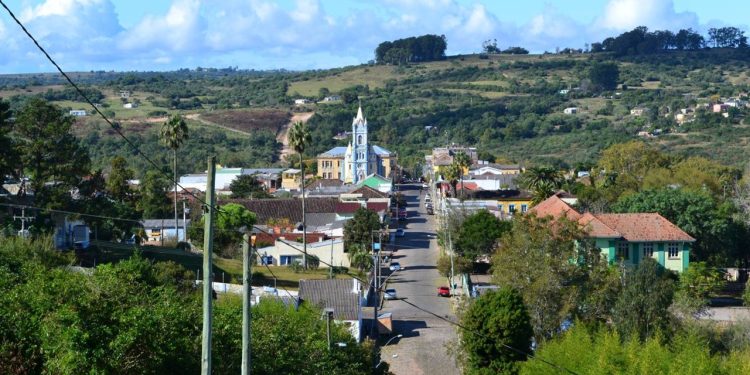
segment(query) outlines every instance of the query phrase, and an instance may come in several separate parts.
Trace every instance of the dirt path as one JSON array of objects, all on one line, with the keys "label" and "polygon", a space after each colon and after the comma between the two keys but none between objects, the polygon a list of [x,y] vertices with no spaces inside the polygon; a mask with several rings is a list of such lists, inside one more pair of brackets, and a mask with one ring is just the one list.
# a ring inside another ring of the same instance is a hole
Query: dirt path
[{"label": "dirt path", "polygon": [[[224,129],[224,130],[248,136],[252,134],[250,133],[229,127],[224,126],[220,124],[206,120],[201,117],[199,113],[194,113],[185,115],[184,114],[184,118],[197,121],[204,125]],[[123,120],[122,123],[163,123],[167,121],[169,117],[149,117],[144,119],[133,119]]]},{"label": "dirt path", "polygon": [[294,114],[287,125],[283,126],[281,130],[277,134],[276,138],[278,142],[282,143],[282,148],[279,160],[283,161],[289,155],[293,153],[293,150],[289,147],[288,136],[288,131],[292,124],[297,121],[306,122],[314,115],[314,112],[303,112]]}]

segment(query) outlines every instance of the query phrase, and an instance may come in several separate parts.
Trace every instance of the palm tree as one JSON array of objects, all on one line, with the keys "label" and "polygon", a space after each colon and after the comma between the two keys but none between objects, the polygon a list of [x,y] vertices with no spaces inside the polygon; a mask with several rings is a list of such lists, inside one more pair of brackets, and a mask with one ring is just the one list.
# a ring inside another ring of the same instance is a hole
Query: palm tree
[{"label": "palm tree", "polygon": [[552,167],[531,167],[519,177],[519,185],[524,188],[532,192],[534,196],[534,203],[540,202],[554,194],[559,189],[560,189],[564,181],[564,176],[560,171]]},{"label": "palm tree", "polygon": [[176,151],[188,138],[188,128],[183,118],[179,115],[171,115],[168,119],[162,126],[160,132],[161,141],[169,148],[173,150],[173,173],[174,195],[174,209],[175,231],[176,238],[179,242],[178,230],[177,197],[177,170]]},{"label": "palm tree", "polygon": [[454,163],[459,167],[460,172],[459,174],[461,183],[462,191],[461,198],[464,199],[464,193],[465,195],[463,180],[464,171],[468,169],[471,165],[471,159],[467,153],[463,152],[458,152],[453,159]]},{"label": "palm tree", "polygon": [[374,264],[374,261],[370,252],[365,249],[362,245],[358,244],[354,244],[349,247],[348,253],[349,257],[351,266],[357,268],[361,273],[366,269],[372,268]]},{"label": "palm tree", "polygon": [[442,171],[444,179],[448,181],[452,189],[453,197],[457,197],[456,191],[456,187],[458,180],[461,175],[461,169],[455,161],[453,163],[444,167]]},{"label": "palm tree", "polygon": [[299,157],[301,173],[301,188],[302,204],[303,250],[303,265],[306,270],[307,268],[307,254],[306,231],[306,221],[305,198],[304,185],[305,187],[305,174],[304,163],[302,158],[302,154],[305,150],[306,146],[311,142],[311,136],[304,123],[296,120],[293,124],[288,133],[288,141],[290,146],[298,153]]}]

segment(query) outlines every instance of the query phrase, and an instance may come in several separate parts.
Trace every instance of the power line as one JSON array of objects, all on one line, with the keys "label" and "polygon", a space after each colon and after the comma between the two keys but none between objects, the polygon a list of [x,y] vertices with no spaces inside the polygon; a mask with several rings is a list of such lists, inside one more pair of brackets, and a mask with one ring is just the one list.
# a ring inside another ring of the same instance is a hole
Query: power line
[{"label": "power line", "polygon": [[140,156],[159,171],[177,186],[181,188],[183,192],[186,192],[204,205],[209,206],[206,202],[191,192],[187,190],[176,180],[162,171],[160,166],[158,165],[144,153],[140,149],[137,145],[123,134],[119,126],[111,122],[68,75],[48,53],[9,8],[5,3],[4,0],[0,0],[0,3],[10,16],[19,26],[45,56],[50,63],[54,66],[65,79],[76,91],[93,109],[96,113],[100,115],[109,126]]},{"label": "power line", "polygon": [[0,206],[22,209],[29,209],[41,211],[46,212],[58,213],[88,217],[121,221],[125,221],[137,223],[142,223],[139,220],[114,217],[102,215],[88,214],[79,212],[63,210],[44,208],[35,206],[16,204],[0,203]]}]

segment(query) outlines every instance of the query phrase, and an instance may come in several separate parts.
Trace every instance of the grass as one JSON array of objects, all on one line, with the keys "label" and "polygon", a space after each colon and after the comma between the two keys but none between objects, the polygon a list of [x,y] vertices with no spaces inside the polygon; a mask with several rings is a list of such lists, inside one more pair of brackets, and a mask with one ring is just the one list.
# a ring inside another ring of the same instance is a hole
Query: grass
[{"label": "grass", "polygon": [[[276,285],[280,288],[284,288],[296,290],[299,288],[299,280],[304,279],[328,279],[329,272],[327,268],[323,268],[296,273],[289,267],[284,266],[255,266],[252,268],[253,280],[253,285],[262,286],[274,286],[274,275],[276,278]],[[242,261],[234,259],[215,258],[214,263],[218,268],[227,273],[236,277],[240,277],[242,273]],[[344,275],[338,274],[336,278],[350,278],[350,275]],[[258,279],[261,274],[262,278]]]}]

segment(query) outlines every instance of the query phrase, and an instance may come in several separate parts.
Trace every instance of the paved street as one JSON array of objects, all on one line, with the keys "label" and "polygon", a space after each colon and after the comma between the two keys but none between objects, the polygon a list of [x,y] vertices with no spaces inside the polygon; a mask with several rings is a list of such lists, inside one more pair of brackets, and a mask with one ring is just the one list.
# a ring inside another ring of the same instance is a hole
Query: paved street
[{"label": "paved street", "polygon": [[[437,297],[437,286],[447,285],[446,279],[439,276],[435,265],[439,254],[435,234],[434,216],[427,215],[420,201],[419,185],[402,185],[402,193],[407,197],[408,207],[408,220],[402,223],[406,230],[405,237],[397,238],[398,250],[394,257],[405,269],[390,278],[388,282],[388,288],[395,288],[399,298],[405,298],[412,303],[437,314],[455,320],[447,297]],[[382,359],[390,363],[392,371],[396,374],[428,374],[432,375],[445,374],[459,374],[454,359],[446,353],[447,343],[455,343],[456,333],[454,326],[401,301],[385,301],[383,312],[393,312],[394,326],[394,334],[403,334],[403,338],[394,340],[387,346],[383,348]]]}]

